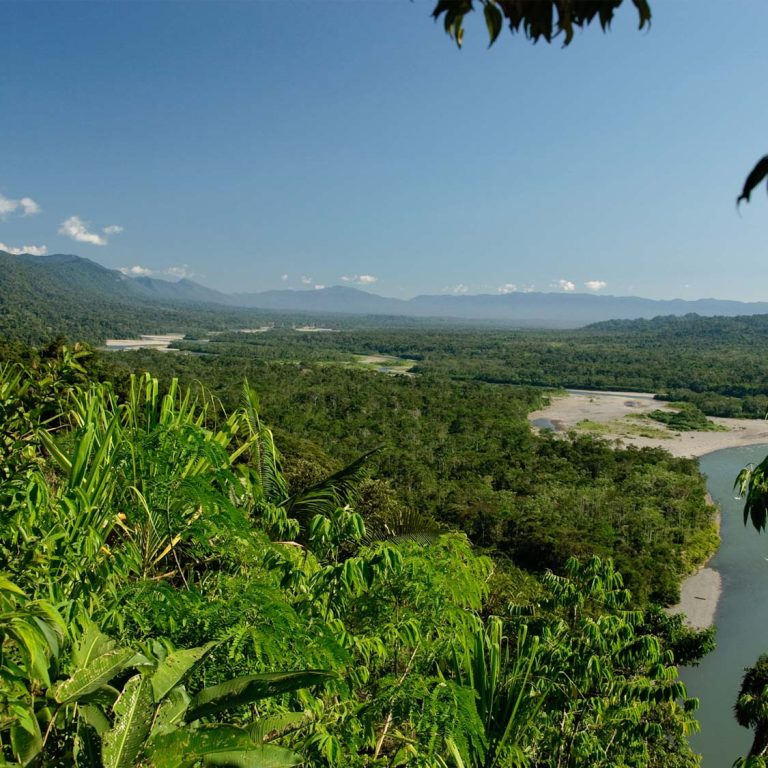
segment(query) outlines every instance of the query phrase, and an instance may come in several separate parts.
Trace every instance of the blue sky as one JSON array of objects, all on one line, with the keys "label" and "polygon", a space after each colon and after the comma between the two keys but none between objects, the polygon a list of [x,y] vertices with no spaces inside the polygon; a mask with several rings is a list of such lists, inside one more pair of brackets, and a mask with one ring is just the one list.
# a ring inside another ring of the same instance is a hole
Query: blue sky
[{"label": "blue sky", "polygon": [[765,262],[768,227],[768,201],[762,187],[738,217],[734,203],[746,172],[768,148],[767,48],[768,6],[763,0],[652,0],[654,20],[650,31],[640,31],[628,0],[606,36],[596,27],[577,34],[572,46],[532,44],[505,31],[490,51],[482,16],[469,18],[461,52],[430,18],[432,2],[400,0],[329,2],[7,2],[0,3],[4,50],[0,90],[0,244],[83,255],[111,268],[139,268],[160,276],[191,274],[197,281],[228,292],[349,283],[392,297],[443,292],[495,293],[500,290],[588,290],[653,297],[768,299]]}]

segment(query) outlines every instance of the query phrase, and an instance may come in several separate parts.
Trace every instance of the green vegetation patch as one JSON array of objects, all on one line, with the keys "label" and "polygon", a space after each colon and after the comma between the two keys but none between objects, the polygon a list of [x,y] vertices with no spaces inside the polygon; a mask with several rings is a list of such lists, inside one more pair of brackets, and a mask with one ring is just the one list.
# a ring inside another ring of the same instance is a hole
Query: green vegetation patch
[{"label": "green vegetation patch", "polygon": [[651,425],[645,416],[640,414],[630,414],[624,417],[606,422],[600,422],[589,419],[584,419],[576,424],[576,429],[596,435],[607,436],[615,435],[625,437],[641,437],[657,439],[672,439],[673,435],[669,430]]},{"label": "green vegetation patch", "polygon": [[704,413],[696,406],[690,403],[675,403],[676,411],[657,409],[648,414],[648,417],[676,431],[727,431],[726,427],[716,424],[706,417]]}]

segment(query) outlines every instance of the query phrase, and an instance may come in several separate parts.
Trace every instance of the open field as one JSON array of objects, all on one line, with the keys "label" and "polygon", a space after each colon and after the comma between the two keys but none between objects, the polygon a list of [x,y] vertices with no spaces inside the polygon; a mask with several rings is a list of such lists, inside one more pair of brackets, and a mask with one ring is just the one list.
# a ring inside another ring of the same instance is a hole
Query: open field
[{"label": "open field", "polygon": [[400,358],[394,356],[378,354],[371,354],[369,355],[355,355],[356,363],[362,367],[385,373],[394,374],[413,375],[410,371],[413,366],[413,361]]}]

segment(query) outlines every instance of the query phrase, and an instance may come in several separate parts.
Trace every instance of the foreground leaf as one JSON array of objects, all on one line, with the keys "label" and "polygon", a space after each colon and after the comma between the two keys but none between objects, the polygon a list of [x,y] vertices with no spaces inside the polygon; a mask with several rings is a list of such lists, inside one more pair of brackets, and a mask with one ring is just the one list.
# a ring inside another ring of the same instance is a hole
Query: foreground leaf
[{"label": "foreground leaf", "polygon": [[254,743],[245,729],[224,725],[213,725],[194,729],[186,728],[153,737],[147,749],[150,765],[154,768],[187,768],[200,763],[213,766],[241,766],[245,768],[289,768],[301,762],[301,758],[290,750],[272,745],[262,745]]},{"label": "foreground leaf", "polygon": [[69,703],[95,691],[110,681],[119,673],[127,668],[136,655],[131,649],[118,649],[108,652],[92,660],[87,667],[78,670],[69,679],[54,686],[51,690],[54,699],[61,704]]},{"label": "foreground leaf", "polygon": [[114,706],[115,720],[113,727],[104,735],[103,750],[104,768],[133,768],[149,734],[154,713],[154,706],[151,681],[142,675],[136,675],[127,682],[120,697]]},{"label": "foreground leaf", "polygon": [[176,650],[170,653],[158,667],[151,679],[155,702],[160,702],[184,677],[191,669],[205,657],[216,644],[212,642],[196,648]]},{"label": "foreground leaf", "polygon": [[258,700],[322,683],[335,676],[331,673],[315,670],[269,673],[240,677],[202,690],[193,698],[186,718],[187,722]]}]

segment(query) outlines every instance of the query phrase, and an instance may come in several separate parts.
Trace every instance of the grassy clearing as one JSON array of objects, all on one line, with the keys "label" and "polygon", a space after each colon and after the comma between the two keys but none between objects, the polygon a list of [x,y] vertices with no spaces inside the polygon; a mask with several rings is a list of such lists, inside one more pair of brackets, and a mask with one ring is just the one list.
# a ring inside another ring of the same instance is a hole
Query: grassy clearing
[{"label": "grassy clearing", "polygon": [[605,422],[599,422],[587,419],[578,422],[575,426],[577,430],[599,435],[607,435],[629,437],[643,437],[657,439],[672,439],[676,434],[661,426],[654,426],[652,422],[641,414],[631,414],[624,417]]},{"label": "grassy clearing", "polygon": [[408,360],[392,356],[375,354],[377,355],[354,355],[355,360],[354,365],[367,370],[373,370],[385,373],[394,374],[409,374],[414,364],[412,360]]}]

